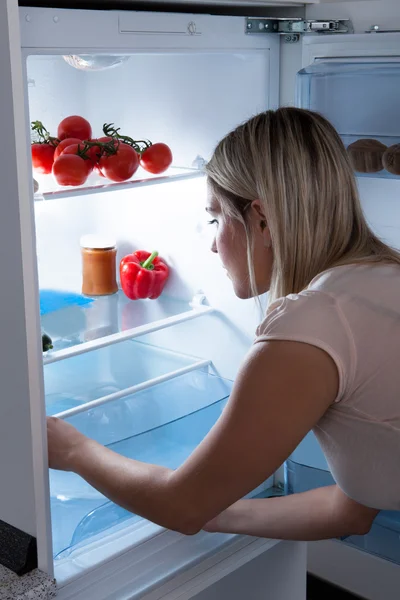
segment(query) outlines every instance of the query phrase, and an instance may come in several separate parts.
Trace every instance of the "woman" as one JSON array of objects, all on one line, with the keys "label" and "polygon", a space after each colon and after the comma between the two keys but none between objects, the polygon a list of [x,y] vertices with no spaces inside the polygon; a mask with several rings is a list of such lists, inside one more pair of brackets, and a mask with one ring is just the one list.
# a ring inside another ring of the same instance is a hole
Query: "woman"
[{"label": "woman", "polygon": [[[166,527],[190,535],[202,530],[232,532],[290,540],[316,540],[367,532],[380,509],[400,509],[400,307],[400,255],[381,242],[369,229],[361,210],[354,177],[343,144],[331,125],[317,114],[291,107],[259,114],[221,140],[207,168],[210,191],[207,210],[217,228],[212,250],[218,253],[239,298],[254,297],[269,290],[269,308],[253,346],[243,364],[225,411],[211,432],[182,466],[175,471],[126,459],[85,437],[65,422],[50,418],[48,422],[50,467],[75,471],[109,498],[129,510]],[[312,428],[328,460],[336,485],[279,499],[239,500],[275,472]]]}]

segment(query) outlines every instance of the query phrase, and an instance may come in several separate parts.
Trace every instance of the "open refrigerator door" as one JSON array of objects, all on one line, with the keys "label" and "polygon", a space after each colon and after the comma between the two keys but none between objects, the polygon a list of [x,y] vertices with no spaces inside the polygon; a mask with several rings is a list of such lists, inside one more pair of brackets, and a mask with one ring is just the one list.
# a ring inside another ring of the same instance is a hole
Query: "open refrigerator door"
[{"label": "open refrigerator door", "polygon": [[[320,112],[336,127],[347,149],[356,174],[363,210],[372,229],[389,244],[396,248],[400,248],[400,209],[399,205],[400,173],[398,159],[400,136],[397,100],[400,92],[400,17],[389,0],[381,6],[378,20],[376,2],[362,2],[358,10],[356,2],[347,2],[342,14],[353,21],[355,34],[320,38],[308,36],[303,38],[302,66],[297,63],[296,106]],[[350,536],[339,542],[320,542],[309,545],[309,569],[318,575],[371,600],[382,598],[395,599],[400,579],[400,557],[398,539],[400,524],[398,513],[385,511],[379,514],[369,534],[365,536]],[[317,487],[332,484],[333,480],[324,457],[313,434],[309,434],[285,464],[285,485],[288,493],[301,492]],[[322,18],[329,5],[309,8],[306,14],[312,18]],[[357,576],[360,568],[364,576]]]}]

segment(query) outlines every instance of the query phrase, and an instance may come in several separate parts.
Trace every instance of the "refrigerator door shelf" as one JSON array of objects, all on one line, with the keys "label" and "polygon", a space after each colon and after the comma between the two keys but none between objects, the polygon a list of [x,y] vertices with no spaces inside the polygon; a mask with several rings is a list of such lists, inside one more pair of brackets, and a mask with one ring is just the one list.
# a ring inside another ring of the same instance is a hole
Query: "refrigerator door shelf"
[{"label": "refrigerator door shelf", "polygon": [[80,356],[70,357],[65,360],[45,365],[44,370],[46,410],[47,415],[61,417],[63,412],[73,410],[85,410],[88,403],[94,402],[120,394],[124,396],[131,395],[126,390],[145,386],[149,387],[162,378],[172,378],[183,371],[198,369],[201,363],[206,371],[210,362],[133,340],[127,340],[122,342],[93,351]]},{"label": "refrigerator door shelf", "polygon": [[162,184],[170,182],[205,176],[200,169],[181,168],[172,166],[165,172],[159,175],[153,175],[140,168],[134,175],[132,179],[120,183],[116,183],[95,174],[91,174],[83,185],[71,187],[67,186],[59,186],[55,181],[52,175],[42,175],[35,173],[33,174],[39,185],[39,189],[34,196],[35,201],[48,200],[54,200],[65,198],[79,197],[90,194],[96,194],[104,192],[112,192],[131,189],[132,191],[137,188],[150,185]]},{"label": "refrigerator door shelf", "polygon": [[[341,542],[379,557],[393,562],[400,565],[400,512],[390,511],[382,511],[377,517],[369,533],[364,536],[351,536],[343,538]],[[285,466],[285,487],[288,494],[305,492],[318,487],[333,485],[334,481],[329,471],[311,467],[288,459]]]},{"label": "refrigerator door shelf", "polygon": [[120,290],[117,294],[94,298],[90,304],[84,306],[74,305],[67,306],[53,312],[42,315],[41,321],[43,330],[52,338],[54,348],[45,354],[43,361],[46,365],[120,342],[138,337],[204,315],[214,309],[194,300],[191,304],[169,297],[164,294],[157,300],[146,300],[130,301]]},{"label": "refrigerator door shelf", "polygon": [[[331,122],[340,134],[346,147],[357,140],[374,139],[389,147],[400,143],[400,129],[398,115],[398,108],[396,99],[400,93],[400,57],[367,60],[363,59],[321,59],[299,71],[297,85],[297,106],[319,112]],[[382,161],[381,170],[360,175],[372,177],[400,178],[400,163],[398,175],[387,172]]]},{"label": "refrigerator door shelf", "polygon": [[[130,458],[175,469],[184,461],[207,434],[219,417],[232,388],[232,383],[200,370],[191,372],[128,397],[95,408],[71,417],[68,421],[86,435],[118,453]],[[54,556],[59,560],[74,554],[76,563],[76,553],[95,536],[102,534],[103,538],[125,526],[133,527],[133,534],[138,544],[141,539],[140,530],[145,531],[142,519],[118,507],[109,501],[100,493],[75,474],[67,472],[50,471],[50,486]]]},{"label": "refrigerator door shelf", "polygon": [[[359,140],[368,139],[373,139],[380,142],[389,148],[390,147],[398,144],[400,149],[400,136],[395,137],[376,134],[359,135],[348,135],[342,134],[341,138],[347,149],[350,144],[351,144]],[[400,180],[400,167],[398,170],[398,174],[391,173],[385,169],[382,162],[382,169],[377,172],[364,173],[356,170],[356,175],[359,177],[393,179]]]}]

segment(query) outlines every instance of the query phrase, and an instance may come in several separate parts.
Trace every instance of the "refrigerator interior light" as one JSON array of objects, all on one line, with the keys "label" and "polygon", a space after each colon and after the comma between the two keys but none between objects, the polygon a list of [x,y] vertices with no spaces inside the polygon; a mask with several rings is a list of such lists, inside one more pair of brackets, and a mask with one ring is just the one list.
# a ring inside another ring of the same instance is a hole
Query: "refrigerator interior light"
[{"label": "refrigerator interior light", "polygon": [[69,65],[79,70],[92,71],[100,71],[116,67],[126,62],[130,57],[126,55],[88,55],[64,55],[63,58]]}]

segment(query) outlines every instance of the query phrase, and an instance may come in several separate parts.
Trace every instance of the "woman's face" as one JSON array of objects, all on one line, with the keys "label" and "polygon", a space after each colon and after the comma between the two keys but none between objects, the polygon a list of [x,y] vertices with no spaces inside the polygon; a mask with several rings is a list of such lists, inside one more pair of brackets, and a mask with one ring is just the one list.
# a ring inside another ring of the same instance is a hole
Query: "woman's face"
[{"label": "woman's face", "polygon": [[[247,255],[247,239],[244,226],[237,220],[224,216],[218,201],[210,190],[206,209],[210,217],[209,223],[216,227],[216,231],[211,250],[219,255],[223,266],[232,282],[236,296],[242,299],[246,299],[253,296],[251,289],[250,282]],[[259,294],[267,292],[270,286],[273,263],[273,254],[271,246],[269,231],[260,208],[260,203],[256,199],[247,210],[246,218],[253,232],[253,250],[252,255],[256,287]]]}]

